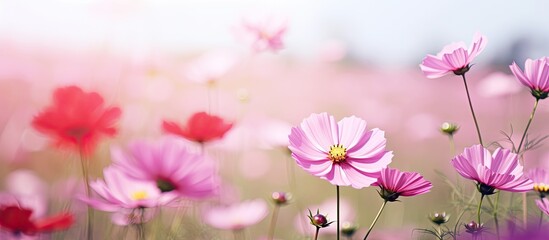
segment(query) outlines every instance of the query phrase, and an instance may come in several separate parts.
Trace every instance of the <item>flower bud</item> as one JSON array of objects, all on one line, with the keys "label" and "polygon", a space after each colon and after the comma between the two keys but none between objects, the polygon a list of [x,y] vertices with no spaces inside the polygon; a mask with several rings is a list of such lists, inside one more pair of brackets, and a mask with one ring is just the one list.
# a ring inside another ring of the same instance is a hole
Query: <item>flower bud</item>
[{"label": "flower bud", "polygon": [[319,210],[317,210],[317,213],[313,216],[310,210],[309,209],[309,214],[308,218],[310,219],[310,223],[318,228],[322,228],[327,227],[334,221],[328,222],[328,219],[324,215],[319,213]]},{"label": "flower bud", "polygon": [[448,215],[444,212],[440,213],[437,212],[429,216],[430,221],[437,225],[441,225],[448,222],[450,217],[450,215]]},{"label": "flower bud", "polygon": [[450,136],[452,136],[459,130],[459,126],[457,124],[446,122],[444,122],[441,127],[440,129],[441,131],[442,132]]},{"label": "flower bud", "polygon": [[358,226],[353,224],[349,222],[344,222],[342,225],[341,233],[345,236],[351,238],[355,233],[358,228]]},{"label": "flower bud", "polygon": [[483,224],[481,223],[477,223],[473,221],[469,222],[471,223],[465,224],[466,232],[476,235],[474,234],[480,234],[484,229]]},{"label": "flower bud", "polygon": [[288,203],[292,198],[292,197],[291,193],[281,192],[273,192],[271,196],[273,201],[276,205],[284,205]]}]

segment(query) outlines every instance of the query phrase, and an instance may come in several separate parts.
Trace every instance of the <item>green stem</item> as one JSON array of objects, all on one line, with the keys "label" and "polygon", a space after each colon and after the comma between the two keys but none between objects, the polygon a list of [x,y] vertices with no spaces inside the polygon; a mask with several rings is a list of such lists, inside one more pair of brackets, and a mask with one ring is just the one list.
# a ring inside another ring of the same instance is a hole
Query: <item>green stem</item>
[{"label": "green stem", "polygon": [[315,233],[314,240],[317,240],[318,239],[318,235],[319,233],[320,227],[316,227],[316,232]]},{"label": "green stem", "polygon": [[516,153],[519,154],[523,143],[527,134],[528,130],[533,119],[539,102],[539,99],[536,99],[533,109],[530,116],[529,120],[525,129],[518,147]]},{"label": "green stem", "polygon": [[[87,198],[91,198],[91,192],[89,182],[89,172],[88,174],[89,166],[89,161],[86,161],[84,158],[83,150],[81,146],[79,148],[79,152],[82,171],[82,174],[86,189],[86,196]],[[86,226],[87,224],[86,232],[87,238],[88,240],[92,240],[93,238],[93,210],[89,204],[87,206],[87,217]]]},{"label": "green stem", "polygon": [[368,230],[367,234],[365,235],[364,240],[366,240],[376,223],[380,216],[387,202],[385,199],[382,205],[377,214]]},{"label": "green stem", "polygon": [[460,76],[462,76],[465,88],[466,91],[469,104],[472,115],[476,128],[480,144],[483,145],[484,145],[482,140],[481,133],[479,126],[472,103],[466,80],[465,74],[464,74]]},{"label": "green stem", "polygon": [[145,240],[145,233],[144,218],[145,212],[144,214],[145,209],[143,208],[139,208],[140,214],[140,221],[141,222],[137,223],[138,237],[139,240]]},{"label": "green stem", "polygon": [[498,206],[500,194],[500,192],[499,190],[496,196],[495,204],[494,209],[494,216],[493,214],[496,230],[497,239],[499,240],[500,238],[500,233],[498,217]]},{"label": "green stem", "polygon": [[337,207],[336,205],[337,211],[337,240],[341,239],[340,238],[340,194],[339,187],[340,186],[336,185],[336,201]]},{"label": "green stem", "polygon": [[477,220],[478,222],[476,223],[481,224],[481,207],[483,199],[485,195],[483,194],[481,194],[481,196],[478,207],[477,212]]},{"label": "green stem", "polygon": [[544,214],[544,212],[542,211],[540,211],[540,216],[538,224],[538,230],[540,230],[542,225]]},{"label": "green stem", "polygon": [[280,208],[278,204],[276,204],[274,208],[272,217],[269,229],[268,239],[271,240],[273,239],[276,225],[276,223],[278,215],[279,208]]}]

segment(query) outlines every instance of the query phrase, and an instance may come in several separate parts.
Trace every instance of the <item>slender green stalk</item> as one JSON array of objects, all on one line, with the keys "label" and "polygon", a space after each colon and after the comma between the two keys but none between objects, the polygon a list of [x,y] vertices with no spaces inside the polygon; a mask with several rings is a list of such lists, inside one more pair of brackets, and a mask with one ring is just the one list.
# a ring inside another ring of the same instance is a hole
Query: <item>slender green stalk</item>
[{"label": "slender green stalk", "polygon": [[538,230],[541,229],[542,224],[544,215],[544,212],[542,211],[540,211],[540,216],[538,224]]},{"label": "slender green stalk", "polygon": [[276,225],[278,214],[280,207],[278,204],[275,204],[271,221],[269,229],[268,239],[271,240],[273,239]]},{"label": "slender green stalk", "polygon": [[245,237],[245,233],[243,229],[238,229],[240,230],[233,230],[234,238],[236,240],[243,240],[247,237]]},{"label": "slender green stalk", "polygon": [[144,223],[145,209],[143,208],[139,208],[140,216],[140,222],[136,224],[137,229],[138,233],[138,239],[141,240],[145,240],[145,227]]},{"label": "slender green stalk", "polygon": [[337,240],[341,239],[340,238],[340,194],[339,187],[340,186],[336,185],[336,189],[337,213]]},{"label": "slender green stalk", "polygon": [[[86,161],[84,158],[83,150],[81,146],[79,148],[79,152],[82,171],[82,176],[85,184],[86,190],[86,197],[89,198],[91,197],[91,192],[89,182],[89,161]],[[92,240],[93,238],[93,210],[90,205],[87,205],[87,211],[86,232],[87,240]]]},{"label": "slender green stalk", "polygon": [[497,240],[498,239],[500,239],[499,223],[498,218],[498,205],[500,193],[500,191],[498,191],[496,195],[496,198],[495,203],[492,203],[491,199],[488,197],[487,199],[489,203],[493,209],[493,216],[496,229]]},{"label": "slender green stalk", "polygon": [[455,143],[453,135],[449,135],[449,139],[451,152],[451,155],[454,156],[456,155],[455,147]]},{"label": "slender green stalk", "polygon": [[480,224],[481,223],[480,218],[480,210],[482,206],[482,199],[484,199],[484,194],[481,194],[480,197],[480,201],[478,203],[477,216],[477,220],[478,222],[476,223]]},{"label": "slender green stalk", "polygon": [[517,149],[516,153],[519,154],[520,154],[520,151],[526,136],[529,128],[534,117],[539,101],[539,99],[536,99],[535,103],[528,122],[526,127],[521,138],[521,140]]},{"label": "slender green stalk", "polygon": [[366,240],[376,223],[380,216],[387,202],[385,199],[382,205],[377,214],[368,230],[367,234],[365,235],[364,240]]},{"label": "slender green stalk", "polygon": [[484,145],[482,140],[481,133],[479,126],[472,103],[466,80],[465,74],[460,75],[462,76],[465,88],[466,91],[469,104],[472,115],[476,128],[480,144],[483,145]]}]

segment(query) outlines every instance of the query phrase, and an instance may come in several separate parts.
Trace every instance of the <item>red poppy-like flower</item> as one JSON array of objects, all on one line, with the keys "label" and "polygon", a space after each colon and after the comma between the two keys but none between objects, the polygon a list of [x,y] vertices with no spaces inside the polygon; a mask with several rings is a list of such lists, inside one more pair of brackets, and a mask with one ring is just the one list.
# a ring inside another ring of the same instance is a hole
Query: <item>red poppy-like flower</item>
[{"label": "red poppy-like flower", "polygon": [[32,210],[15,206],[0,206],[0,228],[11,232],[14,234],[18,234],[33,235],[37,233],[64,230],[70,227],[74,221],[72,214],[66,213],[62,213],[48,218],[37,220],[31,220]]},{"label": "red poppy-like flower", "polygon": [[174,134],[195,142],[202,143],[209,142],[209,141],[222,138],[228,130],[229,131],[232,127],[232,123],[225,122],[225,120],[219,117],[214,115],[210,115],[205,112],[198,112],[191,116],[191,118],[187,121],[186,126],[181,126],[175,122],[163,120],[162,128],[165,132]]},{"label": "red poppy-like flower", "polygon": [[39,131],[52,137],[55,141],[55,145],[59,147],[75,147],[80,149],[86,154],[90,154],[102,135],[109,136],[113,136],[117,133],[117,129],[113,126],[122,113],[119,107],[108,107],[104,106],[104,100],[101,95],[95,92],[85,92],[80,88],[76,86],[68,86],[55,89],[53,96],[53,104],[49,106],[34,118],[32,122],[32,126]]}]

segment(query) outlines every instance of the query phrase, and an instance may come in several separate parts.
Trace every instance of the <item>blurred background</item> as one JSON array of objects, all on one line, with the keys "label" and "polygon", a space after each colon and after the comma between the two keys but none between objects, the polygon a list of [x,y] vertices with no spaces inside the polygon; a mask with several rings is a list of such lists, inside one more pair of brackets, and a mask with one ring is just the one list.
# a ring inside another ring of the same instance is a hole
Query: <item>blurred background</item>
[{"label": "blurred background", "polygon": [[[389,204],[372,237],[385,240],[399,232],[406,238],[414,227],[429,227],[428,214],[437,211],[453,211],[450,190],[437,170],[452,180],[457,177],[449,162],[455,154],[476,143],[476,134],[470,114],[462,81],[454,75],[432,80],[425,78],[418,66],[426,54],[436,54],[447,43],[463,41],[468,47],[476,31],[488,38],[487,48],[474,62],[468,80],[483,136],[490,142],[505,144],[505,136],[500,132],[513,133],[512,140],[518,141],[528,119],[534,100],[511,74],[508,65],[515,61],[522,67],[526,58],[538,58],[549,55],[549,23],[546,17],[549,2],[535,1],[508,2],[494,1],[330,1],[174,0],[47,0],[0,0],[0,182],[5,190],[5,176],[18,169],[29,169],[49,184],[52,204],[62,202],[54,185],[72,177],[79,178],[77,156],[51,148],[47,138],[30,127],[31,118],[51,101],[52,89],[71,84],[103,94],[108,104],[120,106],[123,112],[117,137],[103,143],[93,158],[98,162],[92,178],[100,177],[102,168],[110,163],[109,145],[123,145],[132,139],[159,138],[162,119],[177,119],[182,123],[196,111],[209,111],[236,124],[224,139],[208,146],[209,153],[219,159],[221,173],[226,183],[226,202],[257,198],[268,199],[273,191],[294,192],[294,203],[281,209],[277,237],[281,239],[297,239],[314,231],[309,225],[305,235],[296,222],[304,210],[332,201],[336,190],[328,182],[309,175],[294,164],[285,147],[289,129],[314,112],[328,112],[339,118],[355,115],[365,119],[371,128],[380,128],[386,132],[388,148],[395,156],[391,166],[406,171],[417,171],[433,182],[434,188],[431,193]],[[275,51],[253,51],[242,32],[242,24],[259,20],[276,22],[286,27],[282,49]],[[359,190],[342,188],[342,197],[348,204],[350,221],[360,226],[362,236],[382,202],[373,187]],[[524,155],[526,169],[539,166],[549,169],[549,146],[542,145]],[[546,136],[549,105],[542,100],[530,130],[530,138]],[[440,126],[447,121],[461,126],[455,137],[455,153],[447,136],[440,132]],[[267,235],[268,218],[247,231],[248,237],[255,239]],[[225,230],[210,230],[222,239],[229,235]],[[462,180],[463,186],[472,191],[474,185]]]}]

